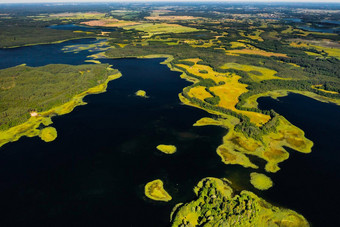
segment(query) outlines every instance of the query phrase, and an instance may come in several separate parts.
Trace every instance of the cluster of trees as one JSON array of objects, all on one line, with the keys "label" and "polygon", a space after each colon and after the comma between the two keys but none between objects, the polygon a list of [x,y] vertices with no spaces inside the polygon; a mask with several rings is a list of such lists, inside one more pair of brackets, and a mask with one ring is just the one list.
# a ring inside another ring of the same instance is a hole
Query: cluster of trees
[{"label": "cluster of trees", "polygon": [[279,114],[272,110],[270,111],[269,111],[271,118],[268,122],[261,127],[258,127],[254,124],[249,121],[249,119],[243,119],[243,121],[239,124],[235,126],[234,130],[238,132],[242,132],[245,135],[251,138],[261,141],[263,136],[271,132],[275,132],[277,131],[277,127],[279,124]]}]

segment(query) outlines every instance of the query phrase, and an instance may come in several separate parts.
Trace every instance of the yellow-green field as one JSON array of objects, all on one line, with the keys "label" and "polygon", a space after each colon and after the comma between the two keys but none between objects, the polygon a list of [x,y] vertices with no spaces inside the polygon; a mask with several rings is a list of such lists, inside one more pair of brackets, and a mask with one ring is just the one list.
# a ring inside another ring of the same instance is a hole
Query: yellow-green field
[{"label": "yellow-green field", "polygon": [[53,127],[47,127],[45,128],[40,131],[40,135],[39,135],[42,140],[46,142],[50,142],[55,140],[57,136],[57,132],[55,128]]},{"label": "yellow-green field", "polygon": [[166,145],[160,144],[162,145],[158,145],[156,148],[160,151],[166,154],[174,154],[177,150],[176,146],[172,145]]},{"label": "yellow-green field", "polygon": [[[236,105],[239,101],[239,96],[244,93],[249,91],[246,89],[247,85],[239,82],[240,76],[233,74],[227,74],[216,72],[209,66],[197,64],[200,59],[184,59],[187,61],[191,61],[195,63],[194,67],[182,64],[176,64],[176,66],[183,68],[190,73],[200,77],[204,79],[211,79],[216,82],[217,85],[220,82],[224,82],[224,84],[219,86],[211,87],[210,89],[215,95],[220,97],[220,101],[218,104],[218,106],[243,114],[249,117],[252,122],[258,125],[261,125],[267,122],[270,118],[270,116],[259,113],[247,111],[240,110],[236,109]],[[207,95],[201,88],[192,88],[194,89],[191,93],[191,89],[189,92],[192,96],[204,101]],[[196,97],[197,93],[203,93]],[[203,74],[202,71],[208,72]]]},{"label": "yellow-green field", "polygon": [[230,42],[231,48],[246,48],[247,46],[247,45],[241,42]]},{"label": "yellow-green field", "polygon": [[262,67],[233,63],[226,63],[220,68],[225,69],[235,69],[239,70],[246,71],[251,78],[256,82],[259,82],[264,80],[279,79],[285,79],[287,78],[282,78],[274,75],[278,72],[277,71],[270,69]]},{"label": "yellow-green field", "polygon": [[305,51],[305,53],[311,56],[313,56],[324,57],[320,54],[314,53],[315,52]]},{"label": "yellow-green field", "polygon": [[[297,48],[301,47],[318,50],[319,51],[324,52],[328,54],[328,56],[334,57],[340,59],[340,47],[338,43],[334,43],[333,45],[335,46],[332,46],[332,43],[328,41],[318,41],[320,42],[314,41],[302,40],[298,42],[296,41],[294,41],[290,43],[290,46],[297,47]],[[304,51],[309,55],[314,56],[322,56],[322,55],[312,52],[308,51]]]},{"label": "yellow-green field", "polygon": [[260,190],[266,190],[272,187],[273,185],[273,183],[271,179],[267,176],[263,174],[254,172],[250,174],[251,181],[250,179],[250,181],[252,185],[256,188]]},{"label": "yellow-green field", "polygon": [[193,88],[188,92],[189,96],[199,98],[197,99],[204,100],[206,98],[213,97],[210,93],[205,90],[205,87],[201,86],[198,86]]},{"label": "yellow-green field", "polygon": [[231,55],[238,56],[243,54],[252,55],[258,55],[268,57],[274,56],[279,57],[287,57],[287,55],[285,54],[279,53],[269,52],[256,48],[247,48],[243,49],[227,50],[226,49],[226,53],[227,55]]},{"label": "yellow-green field", "polygon": [[240,33],[243,37],[248,38],[259,41],[262,41],[260,42],[264,41],[262,37],[260,35],[265,31],[261,30],[259,30],[259,29],[255,31],[250,34],[247,34],[246,36],[245,32],[240,32]]},{"label": "yellow-green field", "polygon": [[199,30],[195,28],[187,27],[175,24],[159,23],[160,24],[148,23],[138,24],[140,25],[127,26],[123,28],[128,30],[133,29],[140,31],[146,32],[151,36],[156,34],[171,33],[179,33],[192,32],[199,31]]},{"label": "yellow-green field", "polygon": [[172,198],[163,187],[163,183],[160,179],[156,179],[156,180],[150,182],[145,185],[145,195],[149,198],[153,200],[159,201],[163,201],[167,202],[171,200]]},{"label": "yellow-green field", "polygon": [[147,94],[146,96],[146,91],[142,90],[138,90],[135,94],[137,96],[145,98],[148,98]]},{"label": "yellow-green field", "polygon": [[325,47],[321,46],[314,45],[310,45],[311,47],[316,49],[316,50],[325,52],[330,56],[340,59],[340,48]]}]

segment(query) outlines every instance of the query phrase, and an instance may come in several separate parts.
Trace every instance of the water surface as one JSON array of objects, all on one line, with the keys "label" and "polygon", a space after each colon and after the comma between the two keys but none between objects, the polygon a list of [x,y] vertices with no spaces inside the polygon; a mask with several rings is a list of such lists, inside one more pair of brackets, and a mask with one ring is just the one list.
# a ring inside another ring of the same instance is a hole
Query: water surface
[{"label": "water surface", "polygon": [[63,30],[80,31],[87,31],[100,30],[104,32],[109,32],[117,30],[113,28],[95,27],[85,26],[81,25],[69,24],[63,24],[61,25],[52,25],[47,27],[49,28],[59,30]]},{"label": "water surface", "polygon": [[340,188],[340,146],[339,142],[340,136],[340,106],[333,104],[323,103],[301,95],[295,94],[291,94],[286,97],[280,98],[279,101],[269,98],[259,98],[259,107],[262,109],[273,109],[287,118],[292,123],[305,131],[306,137],[310,139],[315,143],[311,154],[303,154],[290,150],[290,158],[286,161],[280,164],[281,170],[277,173],[272,175],[275,185],[272,189],[264,193],[266,198],[279,202],[278,198],[285,198],[279,201],[283,205],[299,212],[305,216],[315,226],[339,226],[340,223],[338,215],[340,199],[338,195]]},{"label": "water surface", "polygon": [[[108,225],[139,226],[167,226],[172,208],[179,202],[191,201],[194,197],[192,190],[199,180],[207,176],[225,177],[232,167],[228,168],[221,162],[215,151],[226,131],[217,127],[195,127],[191,125],[201,118],[209,115],[202,110],[182,105],[178,98],[178,93],[189,83],[179,78],[179,73],[170,71],[167,66],[158,64],[165,59],[134,59],[106,60],[101,61],[109,63],[122,72],[123,77],[109,83],[108,91],[102,94],[89,96],[84,99],[89,105],[78,107],[70,114],[53,118],[54,126],[58,132],[58,138],[50,143],[46,143],[37,138],[22,138],[18,142],[7,144],[0,149],[0,181],[2,186],[0,190],[1,209],[3,217],[1,221],[2,225],[21,225],[25,223],[38,223],[42,226],[56,226],[65,225],[69,226]],[[165,182],[165,187],[174,198],[171,202],[167,203],[151,201],[144,196],[144,184],[159,177]],[[166,155],[155,149],[160,143],[177,145],[178,152],[173,155]],[[133,95],[138,89],[145,89],[150,98],[146,99]],[[57,57],[51,48],[52,60],[63,59],[61,54]],[[71,57],[70,63],[75,64],[83,59],[75,60]],[[35,65],[43,64],[31,62]]]}]

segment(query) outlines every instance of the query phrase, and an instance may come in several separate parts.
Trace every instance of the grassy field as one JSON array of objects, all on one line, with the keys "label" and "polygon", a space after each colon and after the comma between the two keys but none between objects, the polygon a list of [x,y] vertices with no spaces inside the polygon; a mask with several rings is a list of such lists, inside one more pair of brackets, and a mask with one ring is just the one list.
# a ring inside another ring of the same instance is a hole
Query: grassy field
[{"label": "grassy field", "polygon": [[270,69],[262,67],[254,66],[250,65],[246,65],[234,63],[226,63],[220,68],[225,69],[235,69],[239,70],[246,71],[255,82],[259,82],[264,80],[279,79],[286,79],[288,78],[283,78],[275,76],[275,75],[277,72],[277,71]]},{"label": "grassy field", "polygon": [[148,98],[147,94],[146,96],[146,91],[142,90],[138,90],[135,94],[137,96],[145,98]]},{"label": "grassy field", "polygon": [[[327,41],[314,41],[302,40],[300,41],[294,41],[290,43],[290,46],[298,48],[302,48],[313,49],[319,51],[323,53],[327,53],[327,57],[328,56],[334,57],[340,59],[340,47],[339,43],[334,43]],[[320,54],[308,51],[304,51],[309,55],[314,56],[323,56]]]},{"label": "grassy field", "polygon": [[273,182],[272,181],[269,177],[265,175],[260,173],[252,172],[250,175],[251,179],[250,181],[253,186],[257,189],[262,190],[266,190],[272,187],[273,186]]},{"label": "grassy field", "polygon": [[157,179],[146,184],[145,187],[145,195],[152,200],[161,201],[167,202],[171,200],[172,198],[163,187],[163,182],[159,179]]},{"label": "grassy field", "polygon": [[259,41],[262,41],[260,42],[264,41],[262,37],[260,35],[265,31],[261,30],[257,29],[259,30],[257,30],[246,35],[245,32],[240,32],[240,33],[243,37]]},{"label": "grassy field", "polygon": [[162,145],[158,145],[156,148],[160,151],[166,154],[174,154],[177,150],[176,146],[172,145],[168,145],[160,144]]},{"label": "grassy field", "polygon": [[206,100],[204,99],[214,97],[208,92],[207,92],[204,86],[199,86],[195,87],[191,89],[190,90],[188,94],[190,95],[188,96],[195,97],[201,100]]},{"label": "grassy field", "polygon": [[321,46],[313,45],[309,45],[313,48],[314,48],[319,51],[324,52],[328,54],[328,56],[334,57],[340,59],[340,48],[325,47]]},{"label": "grassy field", "polygon": [[230,42],[231,48],[246,48],[247,46],[247,45],[241,42]]},{"label": "grassy field", "polygon": [[[215,71],[209,66],[197,64],[197,60],[198,59],[185,59],[185,61],[189,61],[196,62],[193,66],[190,66],[182,64],[176,64],[177,67],[183,68],[192,74],[204,79],[211,79],[217,84],[223,83],[222,85],[211,87],[210,89],[214,94],[220,98],[218,106],[234,111],[238,113],[243,114],[249,117],[251,121],[257,125],[261,125],[267,122],[270,118],[270,116],[259,113],[252,112],[248,111],[239,110],[235,107],[239,100],[240,95],[247,92],[247,85],[239,82],[240,76],[234,74],[230,74],[220,73]],[[189,92],[193,97],[200,98],[203,102],[207,95],[207,92],[203,92],[203,88],[192,88],[195,90]],[[193,96],[198,94],[199,92],[201,96]]]},{"label": "grassy field", "polygon": [[268,52],[257,48],[254,48],[250,49],[240,49],[230,50],[226,50],[226,54],[231,55],[238,56],[243,54],[250,55],[258,55],[268,57],[273,57],[271,56],[280,57],[287,57],[287,55],[285,54],[280,53]]},{"label": "grassy field", "polygon": [[48,142],[54,141],[57,137],[57,132],[55,128],[53,127],[47,127],[45,128],[40,131],[40,135],[39,136],[43,141]]}]

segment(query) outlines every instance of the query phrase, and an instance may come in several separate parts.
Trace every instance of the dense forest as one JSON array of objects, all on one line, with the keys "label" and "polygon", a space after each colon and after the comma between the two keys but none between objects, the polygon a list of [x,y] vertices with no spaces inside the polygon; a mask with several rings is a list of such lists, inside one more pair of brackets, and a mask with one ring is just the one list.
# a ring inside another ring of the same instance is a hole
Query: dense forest
[{"label": "dense forest", "polygon": [[0,129],[3,130],[24,122],[30,117],[30,111],[45,111],[69,101],[75,95],[85,91],[90,88],[104,82],[110,76],[118,71],[108,70],[108,65],[103,64],[101,65],[81,65],[77,66],[65,65],[49,65],[38,67],[19,66],[6,69],[0,70]]}]

